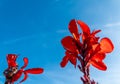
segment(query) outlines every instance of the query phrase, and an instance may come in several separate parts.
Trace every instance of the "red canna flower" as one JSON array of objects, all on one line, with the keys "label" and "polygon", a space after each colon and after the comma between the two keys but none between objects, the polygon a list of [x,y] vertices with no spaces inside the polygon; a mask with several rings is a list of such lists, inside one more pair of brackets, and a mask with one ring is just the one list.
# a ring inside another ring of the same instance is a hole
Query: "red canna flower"
[{"label": "red canna flower", "polygon": [[[97,37],[96,34],[100,32],[102,30],[95,30],[92,32],[91,32],[89,27],[83,22],[79,20],[71,20],[68,27],[70,32],[71,32],[72,36],[67,36],[62,39],[61,42],[65,50],[66,50],[65,55],[63,58],[61,64],[60,62],[61,67],[65,67],[68,62],[71,62],[76,68],[76,65],[78,65],[78,68],[84,73],[84,77],[81,77],[81,79],[83,82],[83,84],[96,84],[96,83],[90,80],[89,73],[89,69],[90,65],[92,65],[98,69],[103,71],[107,69],[107,68],[103,61],[105,58],[107,53],[111,53],[113,51],[114,47],[110,39],[106,37],[101,39],[99,42],[99,38],[101,37]],[[78,28],[79,27],[80,27],[82,32],[79,33]],[[80,64],[77,64],[77,60],[78,61],[80,61]]]},{"label": "red canna flower", "polygon": [[28,73],[31,74],[39,74],[43,73],[44,70],[41,68],[33,68],[25,70],[23,70],[27,67],[28,63],[28,58],[25,57],[23,58],[24,64],[20,69],[18,69],[18,65],[16,61],[16,60],[18,56],[15,54],[8,54],[7,57],[8,67],[4,72],[4,74],[6,78],[5,84],[14,84],[14,82],[18,80],[22,75],[23,73],[24,75],[23,81],[22,79],[20,82],[20,83],[24,81],[28,78]]}]

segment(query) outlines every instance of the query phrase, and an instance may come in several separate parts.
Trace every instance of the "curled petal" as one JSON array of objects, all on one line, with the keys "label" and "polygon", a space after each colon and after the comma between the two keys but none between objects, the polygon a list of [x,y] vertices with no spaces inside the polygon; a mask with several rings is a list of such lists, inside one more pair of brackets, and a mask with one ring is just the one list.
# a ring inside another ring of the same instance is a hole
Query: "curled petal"
[{"label": "curled petal", "polygon": [[86,24],[83,22],[79,20],[77,22],[80,26],[83,32],[83,33],[90,34],[90,29],[87,24]]},{"label": "curled petal", "polygon": [[79,40],[79,35],[80,37],[78,30],[77,23],[76,25],[76,20],[74,19],[75,20],[71,20],[68,27],[70,31],[76,40]]},{"label": "curled petal", "polygon": [[23,67],[20,68],[23,69],[28,65],[28,58],[24,57],[23,59],[24,63]]},{"label": "curled petal", "polygon": [[41,68],[32,68],[24,71],[27,73],[34,74],[39,74],[43,73],[44,70]]},{"label": "curled petal", "polygon": [[70,36],[66,36],[68,37],[63,38],[61,41],[62,44],[65,49],[71,52],[77,52],[77,48],[75,40]]},{"label": "curled petal", "polygon": [[100,52],[105,53],[109,53],[113,51],[114,47],[114,46],[109,38],[102,38],[100,42],[100,46],[101,50]]},{"label": "curled petal", "polygon": [[102,30],[94,30],[92,33],[92,35],[94,35],[100,32]]},{"label": "curled petal", "polygon": [[101,61],[95,60],[90,60],[92,61],[88,62],[98,69],[101,70],[105,71],[107,68],[105,64]]},{"label": "curled petal", "polygon": [[25,81],[28,77],[28,75],[24,70],[24,78],[19,82],[21,83]]}]

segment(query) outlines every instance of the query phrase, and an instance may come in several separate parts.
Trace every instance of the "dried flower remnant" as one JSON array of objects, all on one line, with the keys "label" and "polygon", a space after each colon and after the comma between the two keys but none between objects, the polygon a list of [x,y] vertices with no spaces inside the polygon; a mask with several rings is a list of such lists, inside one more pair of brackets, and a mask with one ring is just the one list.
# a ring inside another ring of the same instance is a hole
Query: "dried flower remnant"
[{"label": "dried flower remnant", "polygon": [[[84,84],[96,84],[98,83],[93,80],[90,80],[90,74],[89,76],[90,71],[89,68],[90,70],[90,65],[91,65],[97,68],[97,69],[105,71],[107,68],[103,61],[105,58],[107,53],[111,53],[113,51],[114,47],[110,39],[106,37],[102,38],[99,42],[100,37],[98,37],[95,35],[101,31],[102,30],[95,30],[92,32],[91,32],[89,27],[88,26],[88,25],[83,22],[79,20],[71,20],[68,27],[70,32],[71,32],[72,36],[67,36],[62,39],[61,42],[65,50],[66,50],[65,55],[62,60],[60,64],[62,66],[60,67],[65,67],[67,64],[69,62],[75,66],[76,68],[76,65],[79,69],[84,75],[81,79],[83,83]],[[82,32],[80,33],[79,34],[78,27],[80,27]],[[77,63],[81,62],[80,63],[80,64]],[[80,62],[77,62],[78,61]]]},{"label": "dried flower remnant", "polygon": [[28,78],[28,74],[39,74],[43,73],[44,70],[41,68],[33,68],[25,70],[23,70],[27,67],[28,63],[28,58],[25,57],[23,58],[24,64],[20,69],[18,69],[18,65],[16,61],[16,60],[18,56],[15,54],[8,54],[7,57],[8,68],[3,72],[5,77],[6,77],[6,79],[5,84],[14,84],[14,82],[18,80],[22,75],[23,74],[24,74],[24,78],[18,83],[21,83],[27,79]]}]

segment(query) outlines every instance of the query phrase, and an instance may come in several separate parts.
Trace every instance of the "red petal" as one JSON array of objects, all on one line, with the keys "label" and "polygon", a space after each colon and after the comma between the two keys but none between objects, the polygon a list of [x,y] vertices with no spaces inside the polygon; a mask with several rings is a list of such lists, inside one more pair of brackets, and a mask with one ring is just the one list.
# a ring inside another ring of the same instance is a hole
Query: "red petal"
[{"label": "red petal", "polygon": [[28,65],[28,58],[24,57],[26,58],[23,58],[24,64],[24,66],[20,68],[23,69]]},{"label": "red petal", "polygon": [[43,73],[44,70],[41,68],[32,68],[24,71],[27,73],[34,74],[39,74]]},{"label": "red petal", "polygon": [[92,60],[101,61],[104,59],[105,59],[106,56],[107,55],[98,53],[92,57]]},{"label": "red petal", "polygon": [[28,75],[25,71],[24,73],[24,78],[19,82],[21,83],[25,81],[28,77]]},{"label": "red petal", "polygon": [[96,44],[92,45],[92,47],[93,51],[97,50],[96,49],[99,45],[100,44]]},{"label": "red petal", "polygon": [[70,62],[76,67],[77,60],[76,56],[71,56],[70,58]]},{"label": "red petal", "polygon": [[92,35],[94,35],[100,32],[102,30],[94,30],[92,33]]},{"label": "red petal", "polygon": [[79,20],[77,22],[80,26],[83,32],[83,33],[90,34],[90,29],[87,24],[86,24],[83,22]]},{"label": "red petal", "polygon": [[17,63],[15,62],[8,62],[8,66],[11,67],[16,67],[17,65]]},{"label": "red petal", "polygon": [[100,52],[105,53],[109,53],[113,51],[114,47],[114,46],[109,38],[102,38],[100,42],[100,46],[101,50]]},{"label": "red petal", "polygon": [[18,56],[15,54],[8,54],[7,56],[7,60],[14,60],[15,61],[16,60]]},{"label": "red petal", "polygon": [[65,49],[72,52],[77,52],[77,47],[75,41],[71,36],[66,36],[68,37],[63,38],[61,41],[62,44]]},{"label": "red petal", "polygon": [[60,62],[61,67],[65,67],[69,60],[69,56],[64,56],[61,63]]},{"label": "red petal", "polygon": [[92,61],[88,62],[98,69],[101,70],[105,71],[107,68],[105,64],[101,61],[91,60]]},{"label": "red petal", "polygon": [[17,66],[16,60],[18,56],[15,54],[8,54],[7,57],[8,66],[10,67],[14,67]]},{"label": "red petal", "polygon": [[19,70],[12,78],[12,82],[15,82],[16,81],[21,77],[23,70]]},{"label": "red petal", "polygon": [[70,31],[73,35],[76,40],[79,40],[79,35],[80,37],[78,30],[76,22],[76,20],[71,20],[69,24],[69,29]]},{"label": "red petal", "polygon": [[65,52],[67,53],[65,53],[68,58],[68,59],[76,68],[77,58],[77,53],[72,53],[68,51]]}]

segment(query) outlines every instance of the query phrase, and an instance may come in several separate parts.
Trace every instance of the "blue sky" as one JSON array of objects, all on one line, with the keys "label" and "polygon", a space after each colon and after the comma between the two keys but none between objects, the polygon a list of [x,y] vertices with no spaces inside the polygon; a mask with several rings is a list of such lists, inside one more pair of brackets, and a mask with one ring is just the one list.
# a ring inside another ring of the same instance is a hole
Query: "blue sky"
[{"label": "blue sky", "polygon": [[26,56],[27,57],[29,58],[29,64],[27,68],[37,67],[41,67],[45,69],[44,73],[40,75],[29,75],[29,78],[22,84],[49,84],[82,84],[79,78],[82,74],[70,64],[66,67],[64,69],[60,68],[59,64],[62,59],[64,55],[64,50],[60,42],[63,37],[70,34],[68,30],[68,24],[71,19],[79,19],[85,22],[90,26],[91,30],[96,29],[100,29],[103,31],[98,34],[101,37],[109,37],[113,42],[115,46],[115,47],[114,51],[110,54],[108,54],[108,55],[104,61],[108,67],[108,70],[104,72],[91,67],[91,78],[92,78],[99,82],[99,84],[120,84],[120,79],[119,81],[120,75],[120,41],[119,37],[120,35],[120,5],[120,1],[118,0],[63,0],[0,0],[0,59],[1,59],[0,63],[1,67],[0,74],[0,84],[4,84],[4,77],[2,73],[7,66],[6,58],[6,54],[11,53],[20,54],[20,55],[17,61],[18,61],[19,65],[22,66],[23,62],[22,58]]}]

